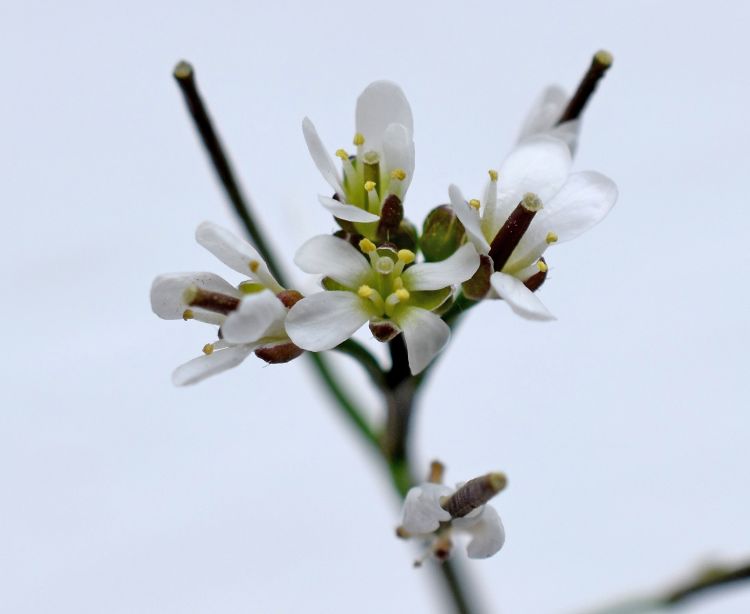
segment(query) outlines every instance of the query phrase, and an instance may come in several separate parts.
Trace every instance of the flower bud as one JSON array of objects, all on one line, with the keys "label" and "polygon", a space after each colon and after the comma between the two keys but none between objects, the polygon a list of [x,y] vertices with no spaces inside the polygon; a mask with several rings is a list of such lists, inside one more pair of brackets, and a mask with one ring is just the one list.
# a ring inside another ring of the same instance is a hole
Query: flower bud
[{"label": "flower bud", "polygon": [[291,342],[284,342],[277,345],[262,347],[255,350],[255,355],[270,364],[280,364],[288,362],[300,356],[305,351]]},{"label": "flower bud", "polygon": [[486,296],[489,291],[491,286],[490,282],[490,278],[493,272],[493,267],[492,260],[486,255],[480,254],[480,264],[477,270],[471,278],[462,284],[462,289],[465,296],[470,299],[476,301],[481,300]]},{"label": "flower bud", "polygon": [[396,195],[392,194],[387,197],[383,203],[380,214],[380,221],[378,225],[378,236],[386,239],[392,234],[398,232],[399,227],[403,219],[404,211],[402,202]]},{"label": "flower bud", "polygon": [[433,209],[425,218],[420,245],[426,261],[431,262],[444,260],[453,254],[463,242],[466,234],[463,226],[450,206],[442,205]]},{"label": "flower bud", "polygon": [[369,328],[373,335],[378,341],[385,342],[391,341],[394,337],[395,338],[402,330],[391,321],[386,319],[372,319],[369,323]]}]

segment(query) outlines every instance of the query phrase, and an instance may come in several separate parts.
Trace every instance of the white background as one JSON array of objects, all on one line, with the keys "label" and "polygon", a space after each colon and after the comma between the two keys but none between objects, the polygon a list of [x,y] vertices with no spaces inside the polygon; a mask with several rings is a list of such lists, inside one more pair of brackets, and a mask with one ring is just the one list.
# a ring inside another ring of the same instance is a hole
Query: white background
[{"label": "white background", "polygon": [[[314,196],[327,189],[305,151],[299,122],[309,114],[331,150],[351,142],[355,96],[370,80],[387,77],[401,83],[413,105],[418,166],[407,204],[414,221],[445,198],[450,181],[477,197],[486,175],[507,153],[530,101],[550,81],[573,89],[597,48],[612,49],[616,63],[588,109],[576,167],[608,173],[620,185],[620,200],[609,218],[585,237],[549,251],[551,274],[540,295],[559,320],[550,324],[524,323],[500,303],[482,305],[467,319],[438,367],[418,414],[415,453],[422,463],[439,456],[448,466],[448,479],[456,482],[495,468],[508,472],[511,486],[495,500],[508,532],[507,546],[493,559],[469,564],[491,613],[572,613],[623,596],[662,587],[711,560],[737,561],[750,552],[748,329],[748,156],[747,4],[738,2],[468,2],[464,3],[322,2],[4,2],[0,8],[0,118],[4,341],[0,453],[0,609],[7,613],[47,613],[434,612],[440,598],[428,569],[410,568],[416,550],[392,537],[399,513],[386,479],[314,382],[306,360],[269,368],[253,358],[234,371],[186,390],[171,387],[169,373],[213,338],[209,326],[159,320],[149,311],[148,288],[156,273],[178,270],[226,270],[193,242],[194,227],[204,219],[235,225],[194,133],[170,71],[178,59],[189,58],[240,173],[287,264],[301,239],[334,227]],[[749,611],[750,590],[739,588],[685,609],[699,614]],[[346,364],[354,388],[363,380],[353,365]]]}]

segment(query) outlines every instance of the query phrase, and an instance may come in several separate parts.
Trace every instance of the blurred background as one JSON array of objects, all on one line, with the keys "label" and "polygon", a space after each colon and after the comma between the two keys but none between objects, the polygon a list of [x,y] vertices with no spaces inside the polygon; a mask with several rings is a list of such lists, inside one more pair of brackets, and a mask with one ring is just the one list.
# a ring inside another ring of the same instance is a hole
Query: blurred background
[{"label": "blurred background", "polygon": [[[0,9],[0,63],[3,77],[0,197],[4,214],[4,342],[0,453],[0,595],[3,613],[434,612],[442,607],[430,570],[412,570],[415,548],[392,537],[400,513],[386,476],[329,403],[305,359],[269,368],[256,359],[193,388],[173,389],[169,373],[213,338],[210,326],[158,320],[150,311],[148,293],[152,277],[166,271],[209,270],[237,279],[192,240],[195,226],[206,218],[238,229],[205,157],[170,71],[179,59],[189,60],[240,175],[287,266],[302,239],[334,229],[315,194],[328,191],[305,149],[299,122],[309,114],[330,150],[350,144],[356,96],[372,79],[389,78],[401,84],[413,105],[418,162],[406,213],[415,223],[446,197],[449,182],[478,197],[486,175],[507,154],[529,105],[544,85],[555,82],[573,90],[597,48],[611,49],[616,62],[588,108],[575,168],[600,170],[617,181],[621,198],[610,216],[589,234],[549,251],[550,275],[540,297],[559,319],[548,324],[521,321],[502,303],[483,304],[465,321],[433,375],[416,417],[415,452],[425,468],[432,457],[446,462],[450,483],[496,469],[507,471],[511,486],[495,500],[507,530],[507,546],[494,558],[468,565],[490,613],[576,613],[624,596],[660,589],[710,562],[736,562],[750,554],[748,327],[748,154],[747,4],[736,2],[438,2],[413,4],[386,2],[3,2]],[[682,611],[700,614],[750,612],[750,588],[738,587],[691,603]],[[351,387],[378,411],[356,366],[341,360]]]}]

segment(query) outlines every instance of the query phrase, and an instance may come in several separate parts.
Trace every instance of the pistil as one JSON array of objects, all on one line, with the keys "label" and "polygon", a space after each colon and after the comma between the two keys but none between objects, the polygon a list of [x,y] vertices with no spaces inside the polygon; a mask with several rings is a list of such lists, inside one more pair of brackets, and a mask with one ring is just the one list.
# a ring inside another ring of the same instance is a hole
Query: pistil
[{"label": "pistil", "polygon": [[194,285],[186,289],[183,296],[183,300],[187,305],[226,315],[237,309],[239,305],[239,299],[222,293],[205,290]]},{"label": "pistil", "polygon": [[520,241],[537,212],[542,209],[542,202],[534,193],[527,193],[508,218],[491,243],[489,254],[493,261],[494,271],[501,271]]},{"label": "pistil", "polygon": [[557,123],[557,125],[580,117],[586,105],[596,89],[598,83],[612,65],[613,59],[612,54],[604,50],[600,50],[594,56],[591,64],[588,70],[582,79],[575,93],[571,98],[566,108]]}]

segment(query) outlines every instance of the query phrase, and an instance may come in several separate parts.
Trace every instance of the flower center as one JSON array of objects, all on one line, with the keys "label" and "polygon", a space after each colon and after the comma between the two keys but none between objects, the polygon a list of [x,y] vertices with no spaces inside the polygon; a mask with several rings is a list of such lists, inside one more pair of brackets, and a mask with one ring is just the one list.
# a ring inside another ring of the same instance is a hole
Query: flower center
[{"label": "flower center", "polygon": [[370,284],[362,284],[357,290],[358,295],[372,303],[372,310],[375,316],[393,317],[398,306],[408,302],[411,296],[401,277],[404,267],[415,261],[415,254],[409,250],[400,250],[396,252],[389,248],[378,249],[374,243],[368,239],[362,239],[359,244],[361,251],[369,257],[373,273]]}]

